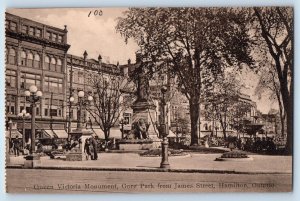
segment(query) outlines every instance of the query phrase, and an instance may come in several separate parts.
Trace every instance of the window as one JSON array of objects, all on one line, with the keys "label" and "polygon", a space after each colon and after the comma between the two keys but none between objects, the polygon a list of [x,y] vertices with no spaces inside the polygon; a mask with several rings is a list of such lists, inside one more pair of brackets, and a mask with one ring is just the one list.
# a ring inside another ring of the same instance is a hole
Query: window
[{"label": "window", "polygon": [[57,59],[57,63],[56,70],[58,72],[62,72],[62,63],[61,59]]},{"label": "window", "polygon": [[78,73],[78,83],[83,84],[84,82],[84,77],[83,73],[79,72]]},{"label": "window", "polygon": [[53,92],[56,93],[62,93],[63,91],[63,79],[61,78],[47,77],[46,75],[44,85],[44,90],[47,91]]},{"label": "window", "polygon": [[25,66],[26,64],[26,53],[27,52],[23,51],[21,53],[21,65]]},{"label": "window", "polygon": [[29,27],[29,35],[32,35],[33,37],[34,33],[34,27]]},{"label": "window", "polygon": [[40,66],[40,56],[37,54],[35,54],[34,57],[34,63],[33,64],[34,68],[39,68]]},{"label": "window", "polygon": [[22,33],[27,34],[28,30],[28,26],[26,25],[22,25]]},{"label": "window", "polygon": [[47,56],[45,56],[45,62],[44,69],[45,69],[49,70],[50,66],[50,58]]},{"label": "window", "polygon": [[58,35],[58,42],[61,43],[62,41],[62,35]]},{"label": "window", "polygon": [[24,89],[29,89],[30,86],[34,85],[38,87],[39,89],[41,85],[41,77],[42,76],[28,73],[23,73],[21,77],[21,88]]},{"label": "window", "polygon": [[51,33],[50,32],[46,32],[46,39],[50,39],[51,37]]},{"label": "window", "polygon": [[8,62],[10,64],[16,64],[16,51],[12,48],[9,49]]},{"label": "window", "polygon": [[56,117],[60,116],[61,118],[62,114],[62,105],[63,101],[62,100],[52,99],[52,100],[48,98],[45,99],[45,104],[44,115],[47,116],[52,116]]},{"label": "window", "polygon": [[5,24],[6,29],[9,29],[9,21],[7,20],[6,19]]},{"label": "window", "polygon": [[52,71],[56,71],[56,60],[53,56],[51,59],[50,66],[50,70]]},{"label": "window", "polygon": [[35,36],[37,37],[41,37],[41,29],[37,28],[36,31]]},{"label": "window", "polygon": [[13,22],[10,22],[10,30],[15,31],[17,30],[17,23]]},{"label": "window", "polygon": [[54,34],[53,32],[52,37],[52,41],[55,41],[56,43],[57,38],[57,34]]},{"label": "window", "polygon": [[16,71],[10,70],[6,70],[6,75],[5,77],[6,81],[6,85],[7,87],[11,87],[15,88],[16,86]]},{"label": "window", "polygon": [[7,95],[6,100],[6,113],[9,114],[15,114],[16,98],[16,96],[12,95]]},{"label": "window", "polygon": [[27,58],[27,65],[28,67],[32,67],[33,65],[33,54],[32,53],[28,53]]}]

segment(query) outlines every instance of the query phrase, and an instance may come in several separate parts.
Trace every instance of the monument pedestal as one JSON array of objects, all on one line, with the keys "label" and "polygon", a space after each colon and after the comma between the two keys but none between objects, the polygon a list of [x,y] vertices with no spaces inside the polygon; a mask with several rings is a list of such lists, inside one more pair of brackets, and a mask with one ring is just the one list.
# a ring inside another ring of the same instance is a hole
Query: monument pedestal
[{"label": "monument pedestal", "polygon": [[70,152],[66,154],[66,161],[80,161],[87,160],[84,151],[84,147],[85,141],[86,139],[91,137],[91,134],[93,134],[93,132],[89,130],[83,129],[77,129],[70,132],[70,134],[71,138],[78,140],[80,138],[81,140],[81,144],[79,144],[79,147],[74,147]]},{"label": "monument pedestal", "polygon": [[147,131],[148,138],[152,140],[153,141],[152,146],[152,148],[157,148],[161,146],[161,139],[159,139],[158,134],[159,136],[159,132],[155,124],[156,122],[156,107],[153,102],[147,101],[137,101],[132,105],[133,113],[132,121],[134,122],[138,122],[141,118],[142,119],[149,125],[149,127]]}]

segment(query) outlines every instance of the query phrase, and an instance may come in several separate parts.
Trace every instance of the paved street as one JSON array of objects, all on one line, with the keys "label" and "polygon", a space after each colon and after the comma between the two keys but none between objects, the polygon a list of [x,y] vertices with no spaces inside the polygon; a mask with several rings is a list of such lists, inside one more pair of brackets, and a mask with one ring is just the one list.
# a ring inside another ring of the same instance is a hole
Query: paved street
[{"label": "paved street", "polygon": [[71,171],[65,170],[7,169],[7,191],[13,193],[46,193],[59,193],[70,192],[74,193],[107,192],[130,192],[134,193],[145,192],[226,192],[245,191],[249,192],[254,191],[270,192],[291,191],[291,174],[259,174],[255,175],[235,174],[213,174],[191,173],[150,172],[132,172],[88,171],[75,170]]},{"label": "paved street", "polygon": [[[186,156],[169,157],[169,161],[171,166],[171,169],[180,171],[185,170],[196,170],[199,172],[203,171],[216,172],[224,171],[227,172],[229,171],[241,173],[292,173],[292,156],[279,156],[257,155],[250,155],[254,160],[241,162],[239,161],[215,161],[215,158],[220,157],[221,154],[204,154],[190,153],[190,155]],[[160,165],[161,159],[160,157],[141,157],[137,154],[131,153],[100,153],[98,161],[73,161],[55,160],[48,157],[41,157],[41,163],[37,167],[46,168],[59,168],[86,169],[84,168],[93,169],[119,169],[152,170],[158,170]],[[10,165],[21,165],[25,163],[23,157],[13,157],[12,155]]]}]

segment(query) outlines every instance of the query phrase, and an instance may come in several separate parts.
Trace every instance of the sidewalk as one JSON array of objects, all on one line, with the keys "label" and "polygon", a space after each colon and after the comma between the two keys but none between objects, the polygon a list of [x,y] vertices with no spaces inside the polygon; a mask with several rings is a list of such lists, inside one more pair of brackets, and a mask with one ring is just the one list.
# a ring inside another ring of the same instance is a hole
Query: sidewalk
[{"label": "sidewalk", "polygon": [[[211,173],[224,173],[247,174],[292,174],[292,156],[278,156],[256,155],[250,155],[254,159],[251,161],[214,161],[216,158],[221,156],[221,154],[205,154],[191,153],[187,156],[177,156],[169,157],[169,162],[171,167],[170,170],[164,170],[160,168],[161,157],[142,157],[135,153],[100,153],[97,161],[90,160],[88,161],[66,161],[58,159],[51,159],[48,157],[41,157],[41,163],[34,168],[43,169],[61,169],[84,170],[130,171],[153,171],[188,172]],[[25,159],[21,156],[17,157],[11,155],[10,162],[7,166],[7,168],[22,168]]]}]

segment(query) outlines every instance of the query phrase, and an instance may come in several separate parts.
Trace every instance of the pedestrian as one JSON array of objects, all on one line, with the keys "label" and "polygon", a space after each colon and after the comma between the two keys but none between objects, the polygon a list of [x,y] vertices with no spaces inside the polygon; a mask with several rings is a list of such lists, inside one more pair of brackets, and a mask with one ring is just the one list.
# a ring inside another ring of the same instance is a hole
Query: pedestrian
[{"label": "pedestrian", "polygon": [[94,135],[92,135],[91,138],[91,142],[93,149],[93,151],[94,155],[93,160],[97,160],[98,159],[97,150],[97,142]]},{"label": "pedestrian", "polygon": [[90,156],[91,158],[90,145],[90,141],[88,137],[85,141],[84,148],[84,152],[86,155],[86,160],[89,160]]},{"label": "pedestrian", "polygon": [[92,138],[89,138],[89,148],[88,146],[91,157],[91,160],[95,160],[95,155],[93,143],[92,140],[93,142]]},{"label": "pedestrian", "polygon": [[16,137],[13,141],[13,148],[15,156],[19,156],[20,142],[18,136],[16,136]]}]

